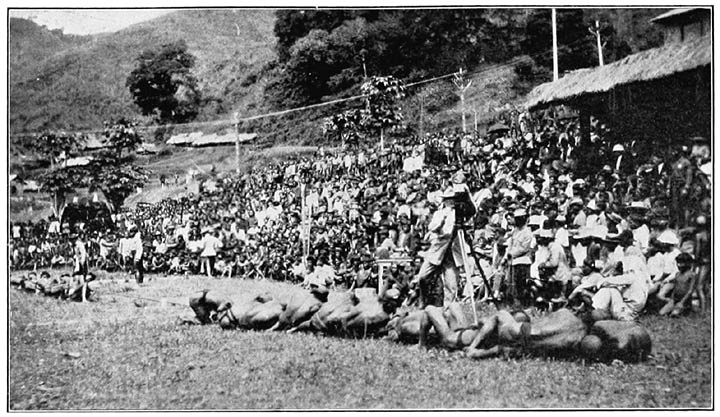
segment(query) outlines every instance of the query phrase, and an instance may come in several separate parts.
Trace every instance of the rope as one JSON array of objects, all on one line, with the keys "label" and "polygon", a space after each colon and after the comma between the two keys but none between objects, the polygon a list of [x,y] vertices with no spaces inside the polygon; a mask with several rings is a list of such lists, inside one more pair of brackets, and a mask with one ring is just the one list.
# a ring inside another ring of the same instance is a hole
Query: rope
[{"label": "rope", "polygon": [[118,293],[106,293],[109,295],[116,296],[129,299],[150,301],[162,304],[163,302],[167,304],[182,307],[188,307],[189,305],[185,303],[178,303],[164,299],[160,299],[160,300],[149,297],[129,296]]}]

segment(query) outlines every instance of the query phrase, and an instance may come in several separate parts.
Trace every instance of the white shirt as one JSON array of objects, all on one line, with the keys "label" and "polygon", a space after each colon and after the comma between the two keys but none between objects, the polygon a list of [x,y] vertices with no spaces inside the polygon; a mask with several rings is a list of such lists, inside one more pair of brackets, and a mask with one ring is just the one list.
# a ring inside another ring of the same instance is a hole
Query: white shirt
[{"label": "white shirt", "polygon": [[201,241],[202,252],[199,256],[204,257],[216,256],[217,250],[222,246],[222,242],[216,237],[210,234],[206,234]]}]

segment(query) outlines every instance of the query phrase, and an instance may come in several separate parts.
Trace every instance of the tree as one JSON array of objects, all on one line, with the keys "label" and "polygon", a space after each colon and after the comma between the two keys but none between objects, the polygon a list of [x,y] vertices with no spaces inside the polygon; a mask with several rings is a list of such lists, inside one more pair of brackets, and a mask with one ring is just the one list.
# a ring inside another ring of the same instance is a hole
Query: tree
[{"label": "tree", "polygon": [[112,122],[105,122],[103,134],[108,140],[110,144],[110,148],[117,158],[121,158],[123,150],[133,151],[138,145],[142,143],[142,137],[136,129],[137,123],[122,118]]},{"label": "tree", "polygon": [[361,125],[364,130],[369,133],[379,133],[382,144],[384,130],[397,127],[403,122],[403,117],[402,110],[398,103],[401,99],[405,97],[406,92],[405,87],[403,82],[391,76],[385,77],[373,77],[361,85],[361,93],[367,96],[367,106],[363,114]]},{"label": "tree", "polygon": [[86,178],[83,171],[77,167],[62,167],[49,170],[42,174],[39,179],[41,186],[41,190],[52,195],[53,205],[52,204],[53,213],[58,219],[62,219],[62,215],[65,208],[65,196],[73,192],[75,188],[83,185],[83,179]]},{"label": "tree", "polygon": [[146,50],[140,54],[136,60],[136,68],[131,72],[126,81],[126,86],[129,88],[135,102],[140,108],[143,115],[154,115],[157,121],[163,124],[171,122],[183,122],[194,119],[197,115],[201,99],[197,86],[197,81],[191,71],[195,63],[195,57],[187,51],[187,45],[183,39],[174,43],[166,44],[157,49]]},{"label": "tree", "polygon": [[[100,189],[111,204],[114,212],[118,212],[126,198],[132,194],[138,187],[142,187],[148,179],[149,171],[137,166],[133,165],[135,148],[142,142],[142,137],[136,129],[136,123],[123,119],[105,123],[104,135],[108,138],[110,145],[109,149],[100,153],[86,168],[87,172],[86,184],[92,189]],[[122,151],[127,151],[126,155]]]},{"label": "tree", "polygon": [[271,102],[283,105],[297,105],[315,101],[324,96],[342,93],[360,82],[368,74],[391,74],[399,78],[415,79],[457,71],[460,67],[472,69],[481,62],[498,62],[515,55],[519,48],[519,31],[525,11],[518,9],[498,10],[492,9],[446,9],[424,10],[401,10],[323,11],[318,13],[307,11],[279,11],[274,30],[278,40],[280,82],[270,84],[265,93]]},{"label": "tree", "polygon": [[338,114],[325,118],[323,126],[323,132],[325,135],[334,134],[338,137],[343,145],[356,145],[360,138],[360,124],[362,117],[362,110],[358,109],[350,109]]},{"label": "tree", "polygon": [[90,189],[100,189],[111,204],[113,212],[118,213],[126,198],[132,194],[138,187],[142,187],[146,182],[148,178],[149,172],[143,168],[128,164],[117,163],[119,159],[112,157],[95,158],[87,167],[89,178],[89,185]]},{"label": "tree", "polygon": [[51,165],[51,169],[55,169],[55,164],[59,163],[62,158],[67,156],[72,152],[78,149],[82,141],[80,137],[62,132],[45,132],[33,140],[27,141],[26,146],[37,154],[49,159]]},{"label": "tree", "polygon": [[379,134],[382,147],[384,131],[400,126],[403,120],[402,110],[397,102],[405,97],[405,87],[403,83],[391,76],[385,77],[372,77],[361,86],[361,93],[366,96],[366,106],[361,109],[351,109],[339,114],[324,118],[323,131],[327,134],[334,131],[342,141],[351,143],[361,137],[367,137]]}]

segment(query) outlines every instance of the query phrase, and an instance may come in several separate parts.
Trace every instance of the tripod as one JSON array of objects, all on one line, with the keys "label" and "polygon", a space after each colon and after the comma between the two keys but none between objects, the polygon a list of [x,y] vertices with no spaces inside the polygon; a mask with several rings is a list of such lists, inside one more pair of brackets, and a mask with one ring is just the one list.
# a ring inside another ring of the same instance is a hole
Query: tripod
[{"label": "tripod", "polygon": [[[490,289],[491,288],[483,270],[476,256],[477,255],[471,246],[468,252],[467,243],[465,239],[465,226],[461,224],[456,224],[455,236],[459,241],[462,257],[464,270],[466,278],[466,282],[470,287],[470,296],[475,322],[478,323],[478,317],[475,299],[475,290],[474,285],[472,282],[470,271],[470,265],[467,253],[470,252],[476,267],[480,274],[486,289]],[[491,300],[497,309],[498,306],[498,300],[491,296]]]}]

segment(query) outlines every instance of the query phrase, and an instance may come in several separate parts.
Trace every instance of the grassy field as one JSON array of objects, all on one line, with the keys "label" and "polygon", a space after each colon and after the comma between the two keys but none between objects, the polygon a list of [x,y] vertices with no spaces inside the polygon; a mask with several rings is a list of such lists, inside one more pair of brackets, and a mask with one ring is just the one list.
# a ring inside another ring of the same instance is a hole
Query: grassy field
[{"label": "grassy field", "polygon": [[456,352],[433,348],[426,351],[383,340],[349,340],[315,335],[238,331],[223,331],[217,326],[194,326],[181,324],[183,316],[193,316],[190,308],[183,306],[192,292],[205,288],[223,291],[236,301],[266,290],[282,298],[299,289],[280,283],[194,277],[157,277],[140,288],[116,275],[97,281],[96,301],[84,304],[65,302],[11,289],[9,296],[9,410],[108,409],[229,409],[528,408],[702,408],[711,407],[711,317],[696,315],[674,320],[643,316],[642,321],[653,337],[653,358],[644,364],[610,364],[531,358],[473,361]]}]

